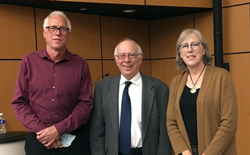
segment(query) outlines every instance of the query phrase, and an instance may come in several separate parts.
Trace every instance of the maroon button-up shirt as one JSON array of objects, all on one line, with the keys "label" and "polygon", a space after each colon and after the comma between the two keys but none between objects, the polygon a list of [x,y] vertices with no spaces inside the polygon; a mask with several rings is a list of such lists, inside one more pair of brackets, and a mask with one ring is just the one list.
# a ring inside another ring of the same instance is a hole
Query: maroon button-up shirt
[{"label": "maroon button-up shirt", "polygon": [[39,131],[47,127],[54,125],[61,136],[62,134],[69,133],[76,129],[87,121],[93,106],[92,97],[92,85],[91,78],[87,62],[81,57],[68,51],[67,50],[62,60],[56,63],[50,59],[45,49],[41,51],[37,51],[29,54],[24,57],[21,63],[17,78],[16,85],[12,101],[12,105],[16,116],[19,121],[31,132],[37,133]]}]

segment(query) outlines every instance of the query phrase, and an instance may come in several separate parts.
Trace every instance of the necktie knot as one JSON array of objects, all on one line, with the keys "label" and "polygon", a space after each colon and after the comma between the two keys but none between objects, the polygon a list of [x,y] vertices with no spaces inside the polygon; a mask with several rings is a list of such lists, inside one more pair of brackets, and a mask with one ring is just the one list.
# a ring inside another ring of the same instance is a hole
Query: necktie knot
[{"label": "necktie knot", "polygon": [[126,81],[125,83],[125,87],[127,87],[127,88],[133,83],[130,81]]}]

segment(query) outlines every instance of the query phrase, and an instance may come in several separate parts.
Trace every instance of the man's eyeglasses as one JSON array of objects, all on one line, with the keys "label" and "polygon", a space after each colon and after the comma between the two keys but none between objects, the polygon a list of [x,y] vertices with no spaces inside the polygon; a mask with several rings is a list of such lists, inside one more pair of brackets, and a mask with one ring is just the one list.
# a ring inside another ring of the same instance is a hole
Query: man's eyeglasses
[{"label": "man's eyeglasses", "polygon": [[137,56],[142,54],[140,53],[136,54],[138,53],[128,53],[130,54],[125,55],[127,54],[121,54],[115,55],[116,57],[122,60],[124,60],[126,57],[127,55],[129,59],[133,59]]},{"label": "man's eyeglasses", "polygon": [[189,46],[194,50],[196,50],[200,47],[198,46],[202,43],[197,42],[193,42],[190,44],[185,43],[180,45],[179,47],[181,51],[188,51],[189,47]]},{"label": "man's eyeglasses", "polygon": [[60,33],[64,35],[68,33],[69,32],[69,28],[65,27],[59,27],[59,28],[55,26],[46,26],[48,27],[44,27],[48,29],[49,33],[54,34],[57,32],[58,29]]}]

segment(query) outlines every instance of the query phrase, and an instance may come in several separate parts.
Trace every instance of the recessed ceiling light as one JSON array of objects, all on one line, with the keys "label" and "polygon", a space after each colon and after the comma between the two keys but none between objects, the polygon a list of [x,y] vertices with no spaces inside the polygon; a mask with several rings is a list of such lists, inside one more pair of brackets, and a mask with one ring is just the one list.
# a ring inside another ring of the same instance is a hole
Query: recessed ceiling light
[{"label": "recessed ceiling light", "polygon": [[86,11],[88,9],[86,8],[80,8],[81,11]]},{"label": "recessed ceiling light", "polygon": [[135,10],[131,10],[133,9],[129,10],[123,10],[123,13],[132,13],[137,11]]}]

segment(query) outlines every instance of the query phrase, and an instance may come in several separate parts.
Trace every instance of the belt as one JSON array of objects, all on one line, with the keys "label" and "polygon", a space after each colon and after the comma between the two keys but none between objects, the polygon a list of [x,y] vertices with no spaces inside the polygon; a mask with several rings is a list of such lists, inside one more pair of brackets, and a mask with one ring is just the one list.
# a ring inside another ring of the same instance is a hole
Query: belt
[{"label": "belt", "polygon": [[[142,148],[131,148],[131,150],[129,154],[130,155],[142,155]],[[119,152],[119,155],[121,155],[123,154]]]}]

